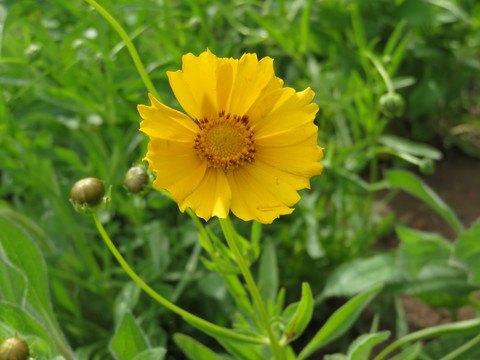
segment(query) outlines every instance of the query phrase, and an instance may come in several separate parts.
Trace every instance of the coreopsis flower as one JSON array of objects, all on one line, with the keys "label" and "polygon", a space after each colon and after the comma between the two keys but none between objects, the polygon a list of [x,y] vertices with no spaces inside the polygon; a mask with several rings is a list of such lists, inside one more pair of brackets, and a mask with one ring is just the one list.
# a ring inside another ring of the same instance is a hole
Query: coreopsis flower
[{"label": "coreopsis flower", "polygon": [[276,217],[293,212],[292,206],[301,198],[296,190],[310,187],[310,177],[321,173],[323,152],[317,143],[318,127],[313,123],[318,106],[312,102],[314,93],[309,87],[300,93],[289,87],[283,87],[283,81],[274,75],[273,60],[268,57],[258,60],[256,54],[244,54],[240,59],[218,58],[208,50],[197,57],[191,54],[184,55],[182,70],[167,73],[171,87],[178,101],[188,115],[166,106],[149,94],[152,106],[139,105],[138,110],[142,118],[140,130],[150,137],[146,159],[150,167],[157,175],[154,186],[169,191],[182,212],[189,206],[199,217],[207,220],[214,216],[226,218],[230,210],[238,217],[244,220],[256,220],[262,223],[271,223]]}]

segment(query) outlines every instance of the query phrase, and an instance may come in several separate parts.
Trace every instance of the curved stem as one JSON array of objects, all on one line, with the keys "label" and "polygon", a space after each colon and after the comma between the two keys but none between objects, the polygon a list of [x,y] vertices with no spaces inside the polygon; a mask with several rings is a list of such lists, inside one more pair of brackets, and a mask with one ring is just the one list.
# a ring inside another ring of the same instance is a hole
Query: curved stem
[{"label": "curved stem", "polygon": [[228,218],[224,219],[219,218],[220,223],[225,236],[226,241],[233,254],[244,277],[248,288],[251,294],[253,301],[267,334],[271,344],[275,360],[285,360],[286,358],[284,349],[281,346],[274,334],[271,326],[269,318],[257,287],[246,262],[237,244],[235,233],[233,227]]},{"label": "curved stem", "polygon": [[389,76],[387,72],[384,67],[377,58],[373,56],[370,52],[366,52],[365,55],[373,64],[374,65],[381,76],[387,88],[388,93],[394,93],[395,91],[393,85]]},{"label": "curved stem", "polygon": [[440,359],[441,360],[451,360],[458,359],[460,355],[464,354],[466,352],[475,346],[479,343],[480,343],[480,334],[479,334],[469,341],[450,353]]},{"label": "curved stem", "polygon": [[477,332],[480,328],[480,319],[473,319],[454,323],[435,326],[417,331],[418,332],[411,333],[397,340],[388,346],[373,359],[376,360],[383,360],[386,356],[399,347],[409,342],[427,338],[436,337],[449,334],[458,334],[472,332]]},{"label": "curved stem", "polygon": [[113,243],[100,222],[97,214],[93,213],[94,220],[97,228],[105,243],[124,270],[130,277],[134,281],[150,296],[159,303],[168,309],[182,317],[186,321],[203,331],[212,336],[224,337],[232,340],[256,344],[265,345],[269,343],[266,338],[257,338],[237,333],[229,329],[221,327],[196,316],[172,303],[159,294],[143,281],[128,264]]},{"label": "curved stem", "polygon": [[130,54],[139,74],[148,90],[157,100],[161,101],[160,97],[147,73],[143,64],[140,58],[136,49],[128,35],[122,27],[114,18],[109,12],[94,0],[84,0],[88,3],[98,11],[110,24],[123,40]]}]

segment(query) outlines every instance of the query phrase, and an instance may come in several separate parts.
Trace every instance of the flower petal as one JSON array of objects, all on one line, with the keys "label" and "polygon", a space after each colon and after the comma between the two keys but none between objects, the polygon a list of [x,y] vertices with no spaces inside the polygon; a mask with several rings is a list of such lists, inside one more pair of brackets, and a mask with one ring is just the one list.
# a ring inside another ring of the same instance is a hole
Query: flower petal
[{"label": "flower petal", "polygon": [[322,149],[316,143],[316,133],[305,141],[299,144],[295,144],[290,146],[277,147],[265,146],[257,144],[255,157],[260,161],[285,172],[309,178],[322,172],[323,167],[319,161],[323,158],[323,154]]},{"label": "flower petal", "polygon": [[281,215],[290,214],[294,209],[287,206],[278,198],[270,193],[265,186],[265,182],[260,182],[255,178],[244,168],[240,167],[226,174],[232,191],[231,211],[238,217],[244,220],[256,220],[262,223],[271,223],[273,220]]},{"label": "flower petal", "polygon": [[220,169],[208,168],[202,180],[196,189],[187,197],[183,201],[179,202],[179,206],[182,213],[188,206],[200,217],[207,220],[214,216],[221,218],[227,218],[230,209],[231,197],[231,192],[230,187],[224,172]]},{"label": "flower petal", "polygon": [[138,105],[138,110],[143,120],[140,125],[140,130],[149,136],[159,138],[168,139],[170,138],[180,142],[193,142],[194,139],[198,130],[198,127],[194,121],[184,114],[166,106],[157,101],[153,96],[149,94],[152,106]]},{"label": "flower petal", "polygon": [[310,188],[310,182],[308,177],[303,176],[284,171],[276,168],[257,159],[255,161],[255,166],[263,168],[267,172],[276,177],[282,179],[292,187],[296,190],[298,190],[306,188]]},{"label": "flower petal", "polygon": [[300,197],[294,188],[284,180],[284,179],[266,171],[265,168],[256,164],[245,164],[243,168],[252,178],[256,180],[263,191],[267,191],[274,196],[274,197],[287,206],[292,206],[300,200]]},{"label": "flower petal", "polygon": [[145,158],[149,163],[149,168],[157,174],[156,180],[154,182],[154,186],[160,189],[167,189],[176,200],[182,200],[192,192],[198,185],[202,179],[206,170],[207,164],[199,158],[193,147],[181,142],[177,142],[163,139],[151,138],[148,147],[148,151]]},{"label": "flower petal", "polygon": [[226,110],[229,113],[237,115],[244,115],[257,100],[271,81],[275,78],[273,66],[273,58],[265,57],[258,61],[256,54],[244,54],[239,61],[233,81],[231,92],[229,105]]},{"label": "flower petal", "polygon": [[[200,119],[206,117],[213,117],[218,115],[219,109],[217,101],[217,78],[222,81],[222,92],[227,90],[227,97],[229,94],[233,75],[232,71],[228,69],[228,59],[224,59],[218,58],[208,50],[197,57],[190,53],[183,56],[182,61],[183,65],[181,70],[174,72],[167,72],[171,87],[177,99],[184,110],[194,119]],[[222,78],[217,76],[220,67]],[[229,77],[223,75],[230,73]]]},{"label": "flower petal", "polygon": [[276,147],[290,146],[301,143],[308,140],[313,138],[316,144],[316,139],[318,132],[318,127],[311,122],[294,128],[289,128],[280,132],[273,133],[264,135],[260,137],[256,134],[255,139],[255,143],[261,146]]},{"label": "flower petal", "polygon": [[284,88],[281,96],[277,98],[277,103],[272,106],[270,113],[263,117],[259,118],[254,117],[255,121],[251,123],[257,138],[259,138],[279,132],[282,132],[291,128],[295,128],[305,124],[312,123],[318,110],[318,105],[310,102],[314,96],[314,92],[310,88],[298,93],[289,90],[289,88]]}]

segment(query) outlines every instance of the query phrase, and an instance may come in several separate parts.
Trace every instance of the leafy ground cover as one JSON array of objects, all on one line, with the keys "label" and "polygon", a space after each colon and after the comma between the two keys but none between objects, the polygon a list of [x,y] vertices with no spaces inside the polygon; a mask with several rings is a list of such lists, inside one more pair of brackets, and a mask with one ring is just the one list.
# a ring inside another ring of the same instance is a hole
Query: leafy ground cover
[{"label": "leafy ground cover", "polygon": [[[475,179],[474,167],[480,154],[479,85],[480,63],[480,6],[474,1],[405,0],[351,1],[120,1],[100,2],[124,28],[133,42],[162,101],[179,109],[164,72],[179,69],[184,53],[200,54],[207,48],[219,56],[236,57],[247,51],[274,58],[276,74],[297,91],[311,86],[320,109],[316,122],[319,127],[319,144],[325,148],[324,173],[312,179],[312,190],[304,191],[294,213],[266,226],[232,220],[238,232],[250,243],[252,266],[256,281],[264,286],[263,297],[273,303],[283,296],[286,305],[299,301],[309,282],[314,306],[311,324],[293,344],[294,351],[314,359],[333,354],[329,359],[367,358],[372,348],[389,336],[391,341],[411,336],[408,315],[399,298],[406,294],[436,308],[447,309],[453,322],[459,309],[467,305],[476,310],[479,302],[472,296],[479,288],[478,245],[480,230],[475,211],[460,217],[451,207],[456,200],[447,194],[440,196],[427,184],[439,160],[460,153],[470,155],[469,170],[449,178],[456,189],[463,178]],[[172,302],[222,327],[238,322],[238,303],[231,297],[221,271],[213,271],[195,223],[168,198],[153,190],[132,197],[123,188],[125,173],[132,163],[141,163],[149,141],[139,131],[137,104],[148,104],[146,88],[121,37],[93,7],[83,1],[6,1],[0,4],[0,330],[1,336],[23,335],[37,358],[137,359],[209,359],[216,352],[221,359],[253,358],[251,354],[214,341],[150,299],[123,271],[101,240],[90,217],[76,213],[68,200],[72,184],[80,178],[94,176],[112,186],[110,206],[98,216],[125,259],[147,283]],[[475,359],[478,355],[477,322],[431,332],[435,340],[420,348],[424,334],[416,335],[398,358],[441,359]],[[408,192],[450,228],[446,235],[421,225],[421,219],[406,219],[389,211],[401,192]],[[209,236],[222,238],[222,227],[216,219],[207,222]],[[368,321],[353,321],[370,301],[373,314]],[[459,191],[457,197],[475,205],[475,193]],[[396,236],[399,243],[380,250],[378,243]],[[297,305],[277,316],[283,320],[292,317]],[[341,313],[351,320],[331,315],[349,299]],[[470,344],[463,353],[452,353],[464,344]],[[367,335],[355,343],[355,336]]]}]

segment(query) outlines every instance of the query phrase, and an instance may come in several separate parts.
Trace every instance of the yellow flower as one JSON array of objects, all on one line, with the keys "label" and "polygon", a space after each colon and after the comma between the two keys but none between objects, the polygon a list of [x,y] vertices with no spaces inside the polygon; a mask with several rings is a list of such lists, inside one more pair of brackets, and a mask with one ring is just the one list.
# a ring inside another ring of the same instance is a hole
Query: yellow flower
[{"label": "yellow flower", "polygon": [[273,59],[266,57],[258,61],[256,54],[244,54],[240,59],[218,58],[208,50],[197,57],[191,54],[184,55],[182,70],[167,73],[171,87],[180,104],[189,116],[164,105],[149,94],[152,106],[139,105],[138,110],[142,118],[140,130],[150,137],[146,158],[150,168],[158,175],[153,185],[160,189],[167,189],[178,203],[182,213],[188,206],[200,217],[207,220],[214,216],[226,218],[230,210],[241,219],[270,223],[279,216],[293,212],[292,207],[300,198],[296,190],[310,187],[309,178],[322,172],[321,160],[323,153],[317,142],[317,126],[313,123],[318,106],[311,102],[315,93],[309,88],[301,92],[283,86],[283,81],[275,76],[273,68]]}]

